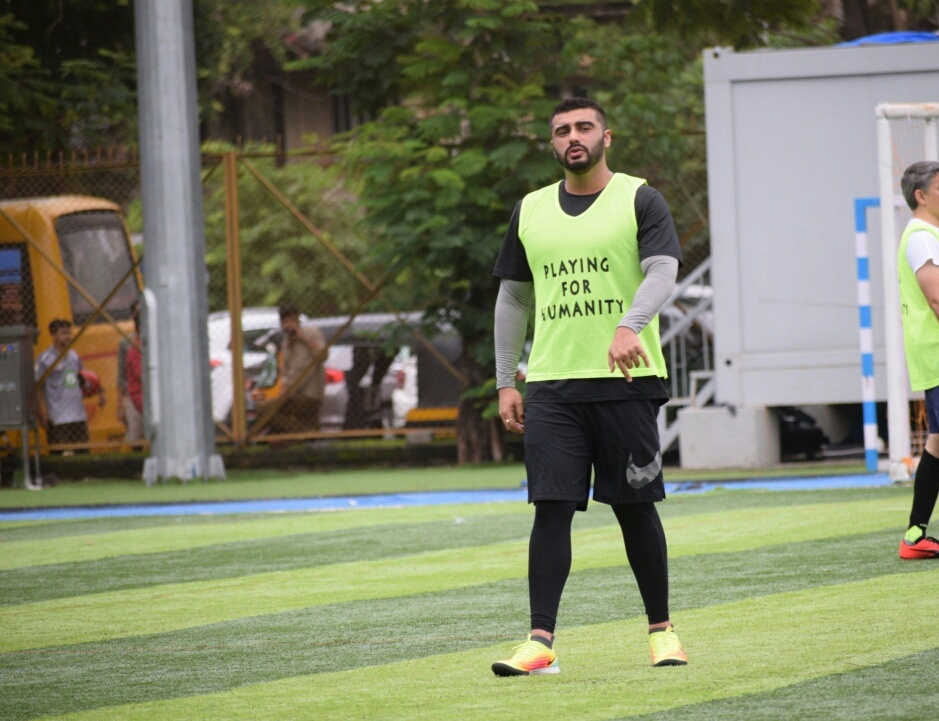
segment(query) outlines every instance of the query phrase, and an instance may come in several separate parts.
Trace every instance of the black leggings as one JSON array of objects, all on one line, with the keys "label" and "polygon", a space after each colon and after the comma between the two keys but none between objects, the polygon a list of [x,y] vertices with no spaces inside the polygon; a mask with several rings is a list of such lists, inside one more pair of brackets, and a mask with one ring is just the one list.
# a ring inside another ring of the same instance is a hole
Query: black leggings
[{"label": "black leggings", "polygon": [[[529,549],[529,588],[531,615],[531,628],[554,633],[560,600],[571,566],[571,526],[577,503],[564,501],[540,501],[535,503],[536,508]],[[628,560],[636,579],[650,625],[669,620],[668,599],[667,547],[664,532],[654,502],[635,504],[624,504],[611,506],[621,527]]]}]

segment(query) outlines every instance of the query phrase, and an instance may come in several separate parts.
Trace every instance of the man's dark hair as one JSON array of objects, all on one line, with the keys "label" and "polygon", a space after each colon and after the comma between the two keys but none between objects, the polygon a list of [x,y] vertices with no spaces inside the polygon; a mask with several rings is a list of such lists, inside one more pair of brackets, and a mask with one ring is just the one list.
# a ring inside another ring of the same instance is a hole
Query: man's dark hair
[{"label": "man's dark hair", "polygon": [[603,108],[597,102],[585,97],[571,97],[563,100],[555,106],[549,119],[549,128],[552,126],[553,120],[556,115],[580,109],[593,109],[597,114],[604,130],[607,128],[606,114]]},{"label": "man's dark hair", "polygon": [[50,335],[55,335],[60,328],[66,327],[70,328],[72,324],[70,321],[62,319],[53,319],[49,325],[49,329]]},{"label": "man's dark hair", "polygon": [[279,307],[279,315],[281,320],[292,317],[296,318],[300,318],[300,312],[298,307],[292,304],[284,304]]},{"label": "man's dark hair", "polygon": [[918,204],[914,194],[916,190],[926,191],[939,171],[939,162],[933,161],[919,161],[906,168],[901,179],[901,189],[903,196],[911,210],[917,210]]}]

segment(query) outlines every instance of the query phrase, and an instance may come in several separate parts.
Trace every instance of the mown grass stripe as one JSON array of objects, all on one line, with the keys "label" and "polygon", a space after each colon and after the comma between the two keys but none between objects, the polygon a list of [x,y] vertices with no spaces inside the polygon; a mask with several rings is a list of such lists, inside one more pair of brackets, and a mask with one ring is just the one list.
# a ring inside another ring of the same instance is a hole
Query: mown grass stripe
[{"label": "mown grass stripe", "polygon": [[224,524],[218,522],[132,529],[85,535],[63,544],[59,538],[8,541],[0,546],[0,570],[67,563],[74,563],[133,554],[158,554],[199,548],[229,542],[236,538],[241,543],[254,540],[277,539],[303,533],[320,533],[382,524],[387,526],[484,516],[500,516],[524,513],[524,506],[517,503],[491,503],[485,504],[431,506],[418,508],[378,509],[324,513],[304,513],[276,514],[245,519],[229,516]]},{"label": "mown grass stripe", "polygon": [[[443,550],[414,555],[228,578],[214,581],[162,585],[149,588],[72,597],[0,608],[0,626],[6,630],[0,641],[0,652],[130,636],[145,628],[158,632],[305,607],[370,598],[390,598],[527,576],[527,540]],[[673,524],[666,522],[671,557],[752,549],[776,543],[826,538],[895,526],[895,511],[885,511],[877,501],[861,501],[853,503],[769,509],[754,509],[684,516]],[[604,526],[575,532],[574,570],[621,566],[625,558],[618,526]]]},{"label": "mown grass stripe", "polygon": [[[0,571],[0,606],[164,584],[219,579],[343,562],[354,559],[385,558],[435,548],[455,547],[527,537],[530,529],[531,511],[518,503],[519,514],[508,513],[489,524],[454,526],[445,522],[432,525],[398,525],[392,533],[385,529],[359,526],[322,535],[295,536],[288,542],[278,539],[239,540],[202,547],[196,554],[187,549],[156,554],[132,554],[79,563],[59,564]],[[663,506],[665,520],[696,514],[694,509],[720,508],[711,498],[685,498]],[[575,527],[582,528],[616,523],[608,508],[595,503],[587,514],[577,514]],[[886,503],[875,496],[872,500],[887,514],[894,511],[900,524],[906,513],[906,505]],[[764,519],[775,505],[733,505],[739,494],[729,493],[722,499],[740,509],[759,509]],[[805,494],[755,494],[751,499],[775,500],[790,497],[805,500]],[[400,516],[398,509],[386,509],[384,518],[393,519]],[[433,506],[422,509],[409,509],[419,518],[421,511],[433,514]],[[824,497],[843,503],[838,495],[829,493]],[[767,529],[771,531],[774,522],[767,519]]]},{"label": "mown grass stripe", "polygon": [[939,692],[935,680],[935,670],[939,662],[939,648],[926,651],[862,669],[822,677],[761,693],[685,706],[661,712],[630,717],[637,721],[713,721],[717,719],[745,719],[749,721],[788,721],[810,719],[829,721],[924,721],[939,704]]},{"label": "mown grass stripe", "polygon": [[[455,645],[464,650],[500,642],[508,650],[527,630],[527,587],[523,578],[438,592],[315,607],[151,635],[140,635],[103,642],[31,650],[0,655],[0,718],[26,718],[80,708],[216,692],[243,685],[299,675],[329,673],[449,652]],[[688,609],[899,573],[912,574],[903,584],[905,591],[920,593],[920,575],[934,571],[929,563],[902,563],[892,552],[897,533],[892,530],[858,536],[839,536],[838,546],[851,548],[851,563],[832,559],[830,539],[784,544],[731,554],[713,554],[679,557],[670,563],[672,574],[672,617],[684,632]],[[643,633],[642,602],[627,567],[623,566],[574,573],[569,580],[559,619],[562,640],[576,627],[625,619],[630,633]],[[846,632],[851,632],[850,619],[845,622]]]},{"label": "mown grass stripe", "polygon": [[[320,535],[294,536],[288,541],[275,538],[240,540],[203,546],[194,554],[190,549],[144,554],[129,554],[73,563],[0,570],[0,606],[162,584],[202,581],[360,559],[388,557],[430,549],[526,538],[530,529],[532,511],[523,504],[492,504],[493,509],[505,515],[492,516],[492,521],[478,526],[472,512],[450,516],[451,520],[474,519],[458,529],[443,521],[435,525],[397,525],[392,533],[386,528],[364,528],[360,521],[389,522],[402,518],[435,518],[436,507],[373,510],[333,514],[310,514],[324,517],[323,523],[336,523],[337,529]],[[806,504],[809,499],[847,500],[882,497],[846,492],[818,494],[814,492],[784,493],[746,492],[709,494],[705,496],[680,496],[661,507],[667,519],[718,509],[774,508],[788,500],[794,505]],[[615,524],[610,508],[593,503],[589,512],[576,516],[575,527],[584,528]],[[218,526],[231,526],[238,517],[207,517],[203,523],[210,536]],[[88,543],[93,537],[85,536],[68,542],[47,544],[46,549],[68,548]],[[167,526],[184,529],[180,533],[194,533],[191,522],[180,525],[178,518],[167,520]],[[908,500],[902,506],[884,502],[884,511],[894,505],[898,516],[905,514]],[[152,529],[137,529],[144,544]]]},{"label": "mown grass stripe", "polygon": [[[436,548],[455,548],[525,538],[530,528],[531,518],[523,513],[499,516],[452,516],[448,519],[426,523],[367,525],[317,533],[297,534],[288,537],[239,540],[157,554],[134,554],[77,563],[30,567],[0,571],[0,606],[122,590],[151,588],[170,583],[204,582],[350,562],[357,559],[374,560],[397,557]],[[387,519],[394,519],[394,510],[389,510]]]},{"label": "mown grass stripe", "polygon": [[[939,627],[924,623],[911,635],[907,616],[894,612],[898,586],[909,578],[889,576],[736,602],[685,612],[682,621],[683,638],[692,662],[686,667],[655,669],[648,666],[648,652],[641,624],[635,620],[571,628],[559,641],[562,675],[500,680],[489,673],[489,664],[508,650],[503,645],[480,648],[318,676],[302,676],[237,688],[221,693],[103,708],[61,717],[65,719],[249,719],[326,718],[333,720],[373,718],[432,719],[525,718],[538,708],[550,709],[552,717],[605,721],[772,690],[816,678],[866,667],[939,647]],[[939,590],[939,574],[916,574],[924,598],[935,598]],[[937,611],[933,600],[927,613]]]}]

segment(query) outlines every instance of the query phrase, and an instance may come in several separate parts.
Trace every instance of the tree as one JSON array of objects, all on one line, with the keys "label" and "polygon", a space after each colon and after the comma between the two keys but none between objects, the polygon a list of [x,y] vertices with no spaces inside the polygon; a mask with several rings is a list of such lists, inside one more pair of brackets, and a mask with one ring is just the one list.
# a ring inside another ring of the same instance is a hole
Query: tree
[{"label": "tree", "polygon": [[799,28],[807,25],[817,8],[817,0],[787,0],[783,3],[776,0],[640,0],[636,7],[648,13],[648,27],[662,33],[674,33],[692,45],[711,44],[729,44],[738,49],[762,45],[766,35],[781,28]]},{"label": "tree", "polygon": [[[133,0],[36,0],[17,3],[13,14],[0,15],[0,110],[7,110],[0,126],[0,145],[9,152],[58,151],[80,150],[101,145],[132,145],[137,143],[135,40]],[[247,77],[258,56],[269,56],[277,63],[284,63],[290,52],[288,37],[299,25],[298,3],[291,0],[253,0],[249,4],[227,0],[193,0],[200,115],[202,121],[219,111],[227,97],[251,92],[251,84]]]},{"label": "tree", "polygon": [[934,0],[821,0],[820,5],[819,17],[823,19],[834,19],[838,26],[838,33],[843,40],[850,40],[869,35],[883,32],[913,30],[936,31],[939,27],[939,4]]},{"label": "tree", "polygon": [[[47,75],[37,59],[33,48],[16,42],[13,35],[23,28],[23,24],[16,21],[11,14],[0,15],[0,137],[26,136],[41,128],[42,123],[36,119],[43,114],[49,106],[54,105],[54,90],[46,80]],[[4,145],[8,152],[20,149],[11,145]]]},{"label": "tree", "polygon": [[10,117],[7,128],[0,127],[0,143],[12,152],[75,150],[113,140],[124,142],[136,136],[135,76],[133,51],[134,30],[131,0],[104,2],[97,0],[38,0],[17,4],[12,17],[16,21],[7,24],[9,42],[31,50],[31,72],[8,83],[0,74],[0,96],[13,92],[20,97],[20,112]]},{"label": "tree", "polygon": [[[309,315],[323,316],[350,313],[367,292],[320,242],[289,213],[247,169],[240,167],[238,187],[243,307],[277,305],[285,301],[297,304]],[[247,160],[281,192],[353,263],[374,278],[381,273],[365,260],[373,240],[361,222],[361,211],[353,201],[355,188],[344,173],[342,166],[331,162],[329,158],[300,158],[279,167],[271,147],[257,146],[246,149],[254,156]],[[204,203],[210,310],[227,309],[227,257],[223,173],[215,172],[207,183]],[[232,149],[221,142],[205,145],[204,152],[217,156]]]},{"label": "tree", "polygon": [[[459,329],[465,344],[460,368],[466,380],[458,424],[460,461],[486,460],[498,455],[489,421],[494,393],[491,328],[497,283],[490,275],[513,204],[531,190],[561,175],[550,153],[546,120],[559,95],[584,86],[609,106],[616,141],[612,158],[622,169],[660,181],[678,177],[695,139],[687,132],[702,116],[700,71],[693,73],[705,37],[675,43],[691,26],[664,23],[674,34],[657,33],[652,24],[665,2],[641,3],[624,18],[603,24],[521,0],[505,3],[492,0],[385,0],[345,6],[323,4],[309,18],[331,22],[321,56],[303,65],[318,67],[342,92],[373,92],[363,110],[385,107],[352,135],[342,150],[362,180],[361,203],[380,240],[375,250],[384,263],[396,263],[402,258],[420,258],[423,268],[412,270],[413,305],[430,308],[429,317],[445,317]],[[358,66],[362,48],[375,48],[383,64],[366,70]],[[703,26],[708,33],[718,26],[720,3],[704,3],[717,19]],[[381,44],[388,27],[400,28],[392,42]],[[777,11],[779,24],[804,15]],[[764,15],[755,14],[747,28],[761,27]],[[703,169],[703,143],[697,141],[697,163]],[[732,31],[744,34],[744,25],[737,21]]]},{"label": "tree", "polygon": [[[404,258],[420,260],[420,267],[411,262],[413,305],[429,308],[428,317],[444,317],[455,325],[463,339],[464,350],[460,363],[467,391],[480,387],[492,376],[491,315],[497,284],[490,274],[512,206],[529,189],[552,178],[554,162],[541,145],[547,108],[554,103],[544,97],[544,87],[558,80],[561,45],[555,24],[539,14],[535,3],[486,0],[443,0],[429,4],[415,0],[382,0],[379,13],[401,13],[412,26],[411,41],[388,72],[401,104],[384,109],[376,121],[363,125],[344,148],[349,162],[362,179],[361,202],[380,239],[376,250],[383,263],[392,267]],[[490,426],[476,400],[464,395],[458,425],[460,460],[482,460],[493,457]],[[373,33],[379,25],[353,18],[347,26],[334,16],[334,35],[345,49],[351,42],[345,33],[354,25]],[[330,58],[332,35],[327,38],[326,59]]]}]

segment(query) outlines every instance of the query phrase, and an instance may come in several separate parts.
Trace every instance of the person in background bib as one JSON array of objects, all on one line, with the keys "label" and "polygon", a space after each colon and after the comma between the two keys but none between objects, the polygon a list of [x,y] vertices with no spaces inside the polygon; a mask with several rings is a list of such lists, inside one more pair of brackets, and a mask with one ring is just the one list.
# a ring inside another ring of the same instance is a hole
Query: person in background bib
[{"label": "person in background bib", "polygon": [[905,170],[901,180],[902,193],[913,214],[901,236],[897,263],[898,269],[904,344],[911,387],[915,391],[924,391],[928,430],[925,446],[915,473],[913,502],[907,531],[900,543],[899,554],[902,559],[922,559],[939,558],[939,542],[925,533],[939,494],[939,161],[921,161],[911,165]]}]

